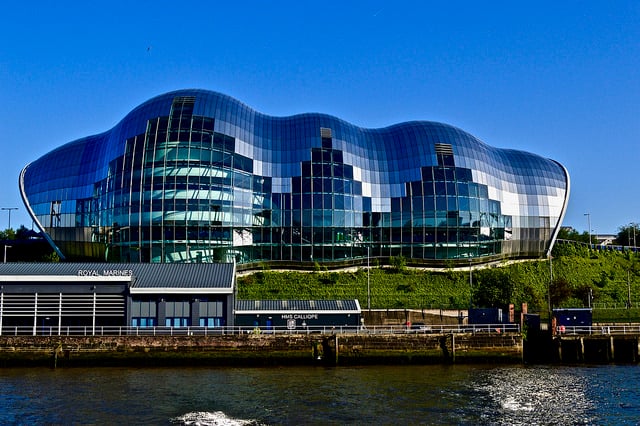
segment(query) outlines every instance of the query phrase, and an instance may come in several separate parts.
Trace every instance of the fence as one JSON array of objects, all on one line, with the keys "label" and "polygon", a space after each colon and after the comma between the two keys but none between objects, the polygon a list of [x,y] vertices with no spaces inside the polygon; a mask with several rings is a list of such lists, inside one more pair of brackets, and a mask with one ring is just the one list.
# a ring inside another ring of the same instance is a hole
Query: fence
[{"label": "fence", "polygon": [[605,325],[603,326],[556,326],[556,333],[559,335],[636,335],[640,335],[640,325]]},{"label": "fence", "polygon": [[25,336],[29,335],[38,336],[202,336],[245,335],[250,334],[259,335],[282,334],[416,334],[486,333],[517,333],[521,330],[518,324],[486,324],[464,325],[420,325],[409,327],[401,325],[353,326],[311,326],[291,328],[285,327],[139,327],[112,326],[96,327],[89,326],[71,327],[43,326],[34,328],[30,326],[6,326],[0,329],[0,336]]}]

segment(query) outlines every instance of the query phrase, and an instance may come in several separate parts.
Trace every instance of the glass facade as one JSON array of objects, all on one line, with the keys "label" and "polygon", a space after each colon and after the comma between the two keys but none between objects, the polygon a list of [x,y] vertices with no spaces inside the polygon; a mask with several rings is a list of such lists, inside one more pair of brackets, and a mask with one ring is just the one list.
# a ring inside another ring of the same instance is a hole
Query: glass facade
[{"label": "glass facade", "polygon": [[551,247],[565,211],[569,193],[569,175],[561,164],[527,152],[493,148],[460,129],[445,124],[425,121],[403,123],[380,129],[361,128],[325,114],[304,114],[287,117],[274,117],[262,114],[228,96],[205,90],[186,90],[163,94],[137,107],[110,131],[66,144],[24,167],[19,184],[26,207],[62,257],[71,260],[103,260],[126,262],[217,262],[235,260],[239,263],[337,263],[376,257],[403,256],[415,263],[435,264],[544,256]]}]

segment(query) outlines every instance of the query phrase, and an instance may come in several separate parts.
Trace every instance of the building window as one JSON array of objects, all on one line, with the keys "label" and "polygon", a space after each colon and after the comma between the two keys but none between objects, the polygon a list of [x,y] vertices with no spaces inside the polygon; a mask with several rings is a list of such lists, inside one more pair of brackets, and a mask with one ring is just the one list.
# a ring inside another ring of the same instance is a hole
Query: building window
[{"label": "building window", "polygon": [[156,318],[148,317],[133,317],[131,323],[132,327],[141,327],[139,328],[155,327],[156,325]]},{"label": "building window", "polygon": [[165,320],[165,326],[170,327],[188,327],[189,325],[189,318],[185,317],[167,317]]},{"label": "building window", "polygon": [[223,326],[223,318],[221,317],[201,317],[199,320],[199,326],[204,327],[219,327]]}]

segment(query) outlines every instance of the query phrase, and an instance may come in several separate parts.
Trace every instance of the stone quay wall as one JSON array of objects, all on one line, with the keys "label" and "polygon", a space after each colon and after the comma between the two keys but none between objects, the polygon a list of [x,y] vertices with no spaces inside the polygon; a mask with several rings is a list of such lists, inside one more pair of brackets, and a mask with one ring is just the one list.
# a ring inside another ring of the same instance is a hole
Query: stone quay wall
[{"label": "stone quay wall", "polygon": [[117,366],[196,365],[217,366],[315,365],[421,364],[434,363],[463,363],[480,362],[521,363],[523,354],[522,336],[518,334],[481,333],[473,334],[408,334],[256,334],[201,336],[0,336],[0,367],[43,365],[55,367],[90,366]]}]

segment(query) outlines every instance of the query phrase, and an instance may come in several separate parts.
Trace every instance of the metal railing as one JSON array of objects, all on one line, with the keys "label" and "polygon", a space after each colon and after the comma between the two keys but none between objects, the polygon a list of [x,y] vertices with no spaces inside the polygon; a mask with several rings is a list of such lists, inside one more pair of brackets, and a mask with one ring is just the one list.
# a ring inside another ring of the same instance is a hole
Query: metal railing
[{"label": "metal railing", "polygon": [[464,325],[424,325],[420,324],[409,327],[402,325],[346,326],[309,326],[292,328],[284,327],[255,327],[251,326],[217,327],[167,327],[163,326],[147,327],[105,326],[67,326],[63,327],[53,326],[41,326],[35,328],[31,326],[4,326],[0,331],[0,336],[202,336],[247,335],[318,334],[322,335],[343,334],[438,334],[465,333],[517,333],[521,330],[518,324],[486,324]]},{"label": "metal railing", "polygon": [[604,325],[600,326],[556,326],[556,335],[631,335],[640,335],[640,325]]}]

